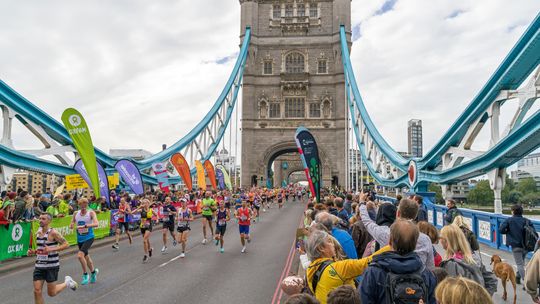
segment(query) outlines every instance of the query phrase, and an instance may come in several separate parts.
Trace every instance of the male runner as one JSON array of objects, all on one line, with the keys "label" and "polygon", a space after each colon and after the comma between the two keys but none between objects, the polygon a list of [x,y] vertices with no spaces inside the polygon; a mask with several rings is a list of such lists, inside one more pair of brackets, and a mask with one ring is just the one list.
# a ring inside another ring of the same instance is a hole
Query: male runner
[{"label": "male runner", "polygon": [[[85,198],[78,199],[79,209],[74,215],[69,229],[76,227],[77,239],[79,249],[77,256],[81,265],[83,273],[81,284],[86,285],[89,283],[95,283],[100,269],[95,268],[92,260],[88,252],[94,240],[94,234],[93,229],[98,227],[98,222],[96,214],[93,210],[88,210],[88,200]],[[90,269],[91,275],[90,279],[87,270]]]},{"label": "male runner", "polygon": [[115,233],[115,243],[111,246],[115,250],[119,250],[119,240],[123,229],[128,237],[129,243],[131,246],[132,242],[132,237],[129,231],[129,222],[128,215],[131,214],[131,209],[130,204],[127,203],[125,198],[123,196],[120,200],[119,208],[117,214],[116,213],[117,219],[117,225]]},{"label": "male runner", "polygon": [[27,253],[30,255],[36,254],[36,259],[35,268],[33,273],[34,299],[36,304],[44,303],[42,292],[44,282],[47,282],[47,292],[50,297],[56,296],[67,287],[73,290],[78,289],[78,284],[69,276],[65,276],[64,282],[59,284],[54,283],[57,282],[60,265],[59,256],[58,252],[64,250],[69,247],[68,242],[55,229],[48,227],[53,217],[48,213],[42,213],[39,218],[39,223],[40,227],[37,232],[36,237],[36,250],[29,249]]},{"label": "male runner", "polygon": [[175,216],[177,211],[175,207],[171,203],[171,199],[169,195],[165,199],[164,204],[162,208],[162,216],[163,216],[162,220],[163,224],[162,229],[163,242],[163,246],[161,250],[162,254],[165,254],[167,250],[167,229],[169,232],[173,240],[173,246],[177,245],[176,236],[174,230],[174,224]]},{"label": "male runner", "polygon": [[211,196],[211,192],[206,190],[205,197],[202,201],[202,216],[203,234],[204,238],[202,242],[204,244],[208,243],[207,242],[206,224],[209,224],[208,225],[210,229],[211,235],[214,235],[214,232],[212,224],[212,220],[215,210],[217,210],[217,205],[215,201]]},{"label": "male runner", "polygon": [[178,242],[180,242],[182,247],[182,252],[180,255],[181,259],[185,257],[185,251],[188,237],[190,229],[190,222],[193,221],[193,215],[191,210],[187,206],[187,199],[181,199],[182,206],[178,209],[177,238]]},{"label": "male runner", "polygon": [[227,222],[230,220],[230,215],[229,210],[225,208],[225,204],[222,200],[219,204],[219,208],[216,214],[216,227],[215,242],[216,246],[219,244],[221,244],[220,248],[220,252],[223,253],[224,251],[224,236],[226,229]]},{"label": "male runner", "polygon": [[240,236],[241,243],[243,247],[241,251],[242,253],[246,253],[246,239],[248,243],[251,241],[249,234],[250,220],[252,216],[252,209],[248,208],[246,200],[243,200],[241,208],[237,209],[235,215],[238,220]]}]

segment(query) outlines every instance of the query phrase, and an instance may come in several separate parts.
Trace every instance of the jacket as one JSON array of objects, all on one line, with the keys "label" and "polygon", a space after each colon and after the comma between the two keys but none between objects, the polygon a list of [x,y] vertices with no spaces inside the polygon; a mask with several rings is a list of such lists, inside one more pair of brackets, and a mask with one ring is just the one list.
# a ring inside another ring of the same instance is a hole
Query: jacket
[{"label": "jacket", "polygon": [[452,223],[455,217],[462,214],[457,207],[454,206],[454,207],[448,209],[444,218],[445,225],[448,225]]},{"label": "jacket", "polygon": [[352,238],[349,233],[341,229],[333,227],[331,234],[338,241],[346,255],[348,259],[357,259],[358,257],[353,239]]},{"label": "jacket", "polygon": [[503,222],[499,228],[499,232],[502,234],[506,234],[506,245],[515,248],[523,248],[524,240],[524,227],[528,221],[527,219],[520,215],[514,215],[508,218]]},{"label": "jacket", "polygon": [[450,277],[456,277],[461,276],[472,280],[476,282],[482,286],[487,290],[490,295],[493,295],[497,290],[498,281],[495,275],[491,272],[486,269],[484,265],[480,264],[468,264],[461,260],[452,258],[441,262],[440,267],[445,269]]},{"label": "jacket", "polygon": [[471,251],[478,251],[479,249],[479,244],[473,232],[466,227],[462,226],[460,228],[461,230],[464,234],[467,240],[470,245]]},{"label": "jacket", "polygon": [[419,257],[415,252],[405,255],[400,255],[393,251],[389,251],[374,257],[372,262],[364,274],[362,283],[359,288],[361,299],[361,303],[365,304],[374,303],[387,303],[386,285],[387,279],[387,274],[391,271],[397,274],[405,274],[414,273],[420,270],[428,291],[428,297],[424,303],[428,304],[436,304],[435,295],[436,279],[431,271],[424,267]]},{"label": "jacket", "polygon": [[[390,234],[390,227],[377,225],[369,216],[367,209],[365,205],[361,205],[360,210],[361,220],[369,233],[379,244],[384,245],[389,244]],[[415,251],[420,258],[422,262],[427,268],[431,269],[435,267],[434,261],[433,246],[430,238],[426,234],[420,233],[417,243]]]},{"label": "jacket", "polygon": [[[347,259],[333,262],[322,272],[314,294],[321,304],[326,304],[328,293],[339,286],[346,285],[355,286],[354,278],[362,274],[374,257],[372,256],[360,259]],[[313,285],[312,287],[313,278],[321,263],[327,260],[331,260],[328,258],[320,258],[312,261],[306,272],[306,275],[309,288],[313,294]],[[374,256],[385,252],[389,250],[390,246],[385,246],[375,253]]]},{"label": "jacket", "polygon": [[358,257],[362,256],[365,250],[368,243],[373,239],[372,237],[367,230],[361,220],[357,220],[351,227],[351,236],[354,242],[356,250]]}]

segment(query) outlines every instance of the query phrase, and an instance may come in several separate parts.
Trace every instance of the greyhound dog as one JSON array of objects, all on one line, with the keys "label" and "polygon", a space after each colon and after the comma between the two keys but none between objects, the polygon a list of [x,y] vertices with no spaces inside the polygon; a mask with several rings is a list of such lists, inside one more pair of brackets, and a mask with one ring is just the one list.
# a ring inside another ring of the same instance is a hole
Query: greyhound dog
[{"label": "greyhound dog", "polygon": [[506,282],[508,281],[512,284],[514,291],[514,298],[513,303],[516,304],[516,276],[514,271],[512,267],[508,263],[502,262],[501,258],[497,255],[493,255],[491,258],[491,262],[490,265],[493,265],[493,271],[496,276],[500,278],[503,288],[503,295],[502,297],[506,302],[507,298]]}]

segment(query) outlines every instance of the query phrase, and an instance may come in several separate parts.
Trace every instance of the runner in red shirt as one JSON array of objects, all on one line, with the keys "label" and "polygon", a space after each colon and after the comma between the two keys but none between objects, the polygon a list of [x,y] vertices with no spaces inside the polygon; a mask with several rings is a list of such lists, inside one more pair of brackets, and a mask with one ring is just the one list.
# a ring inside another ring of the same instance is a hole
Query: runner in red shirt
[{"label": "runner in red shirt", "polygon": [[249,230],[251,222],[251,218],[253,214],[251,209],[248,208],[246,200],[242,200],[242,207],[235,211],[235,215],[238,220],[240,236],[241,243],[243,247],[241,252],[244,253],[246,252],[246,239],[248,243],[251,241],[249,233]]}]

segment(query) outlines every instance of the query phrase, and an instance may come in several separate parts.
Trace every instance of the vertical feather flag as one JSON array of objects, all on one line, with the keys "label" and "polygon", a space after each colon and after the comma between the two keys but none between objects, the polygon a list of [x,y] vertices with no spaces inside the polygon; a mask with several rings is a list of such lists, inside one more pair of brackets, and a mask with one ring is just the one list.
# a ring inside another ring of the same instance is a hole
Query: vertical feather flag
[{"label": "vertical feather flag", "polygon": [[170,161],[179,174],[182,179],[184,183],[191,192],[192,189],[192,180],[189,165],[182,154],[178,153],[174,153],[171,157]]},{"label": "vertical feather flag", "polygon": [[206,191],[206,180],[204,170],[202,163],[198,160],[196,160],[195,163],[197,174],[197,183],[200,189]]},{"label": "vertical feather flag", "polygon": [[206,160],[204,163],[204,167],[206,171],[208,177],[213,188],[217,190],[216,177],[216,176],[213,164],[209,161],[211,160]]},{"label": "vertical feather flag", "polygon": [[317,145],[315,140],[313,136],[309,131],[309,130],[303,127],[299,127],[296,132],[295,136],[295,140],[301,157],[312,194],[317,200],[317,202],[321,202],[320,198],[321,180],[321,169],[320,162]]}]

